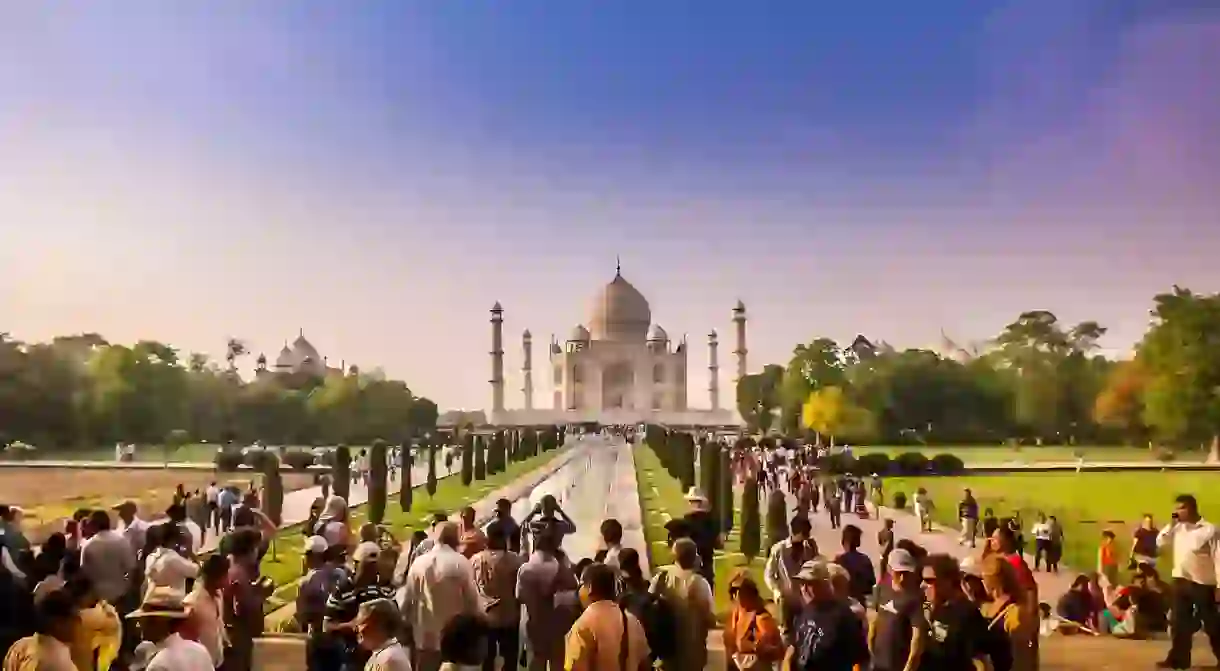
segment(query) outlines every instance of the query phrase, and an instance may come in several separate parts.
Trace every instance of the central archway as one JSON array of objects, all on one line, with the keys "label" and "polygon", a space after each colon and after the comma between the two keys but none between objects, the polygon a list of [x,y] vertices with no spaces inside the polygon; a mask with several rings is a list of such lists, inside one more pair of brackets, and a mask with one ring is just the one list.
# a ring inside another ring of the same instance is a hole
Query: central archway
[{"label": "central archway", "polygon": [[629,362],[619,361],[606,365],[602,373],[602,409],[606,410],[617,409],[633,409],[634,370]]}]

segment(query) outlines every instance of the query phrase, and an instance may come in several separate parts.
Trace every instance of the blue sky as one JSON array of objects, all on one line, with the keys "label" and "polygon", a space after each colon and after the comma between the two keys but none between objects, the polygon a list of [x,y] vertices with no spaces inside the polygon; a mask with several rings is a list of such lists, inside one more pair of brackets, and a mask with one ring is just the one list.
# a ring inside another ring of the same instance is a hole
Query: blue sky
[{"label": "blue sky", "polygon": [[[1212,259],[1219,243],[1220,95],[1209,78],[1220,66],[1220,7],[1201,1],[1058,0],[843,3],[785,2],[211,2],[134,0],[83,4],[10,3],[0,8],[0,305],[3,328],[27,339],[96,330],[115,340],[158,337],[186,349],[219,353],[228,335],[271,353],[300,329],[329,357],[384,368],[448,408],[486,405],[487,308],[502,301],[510,337],[528,327],[541,342],[585,319],[587,300],[612,277],[615,255],[670,334],[727,331],[730,308],[739,297],[750,307],[752,368],[786,358],[793,345],[823,334],[847,340],[859,333],[905,346],[935,345],[942,329],[959,341],[989,338],[1022,309],[1052,309],[1068,320],[1097,319],[1112,329],[1105,346],[1123,352],[1142,334],[1151,295],[1175,283],[1216,291]],[[692,363],[691,400],[707,386]]]}]

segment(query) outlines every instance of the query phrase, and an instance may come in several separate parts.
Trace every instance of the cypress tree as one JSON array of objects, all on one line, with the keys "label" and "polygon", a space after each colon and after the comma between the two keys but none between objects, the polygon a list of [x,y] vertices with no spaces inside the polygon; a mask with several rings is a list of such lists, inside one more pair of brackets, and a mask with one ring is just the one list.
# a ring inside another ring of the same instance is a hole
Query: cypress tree
[{"label": "cypress tree", "polygon": [[429,445],[428,450],[428,468],[425,488],[430,498],[435,495],[437,487],[437,464],[436,460],[437,456],[437,447]]},{"label": "cypress tree", "polygon": [[684,433],[682,434],[674,434],[674,457],[678,465],[678,472],[677,477],[685,491],[696,485],[696,479],[695,460],[696,452],[693,437]]},{"label": "cypress tree", "polygon": [[374,524],[381,524],[384,520],[387,501],[387,445],[384,440],[378,439],[372,443],[369,455],[370,478],[368,492],[368,520]]},{"label": "cypress tree", "polygon": [[264,481],[264,494],[263,509],[267,516],[278,528],[282,523],[282,511],[284,495],[283,481],[280,470],[281,464],[279,457],[273,452],[264,452],[262,461]]},{"label": "cypress tree", "polygon": [[784,492],[777,490],[773,490],[768,494],[766,519],[768,538],[768,544],[769,548],[788,537],[787,501]]},{"label": "cypress tree", "polygon": [[[698,465],[699,469],[698,486],[711,504],[712,510],[716,510],[715,501],[718,491],[717,469],[719,462],[714,446],[709,443],[705,439],[701,439],[699,446],[699,452]],[[713,517],[718,520],[718,516]]]},{"label": "cypress tree", "polygon": [[340,445],[336,450],[335,459],[333,469],[333,481],[332,486],[334,495],[341,497],[346,500],[349,499],[350,494],[351,476],[351,456],[350,449],[345,445]]},{"label": "cypress tree", "polygon": [[718,451],[719,460],[718,471],[719,481],[718,485],[720,489],[718,499],[720,504],[721,524],[722,533],[728,534],[734,526],[734,500],[733,475],[731,464],[730,450],[721,446]]},{"label": "cypress tree", "polygon": [[481,481],[485,479],[487,475],[486,460],[486,446],[487,438],[484,436],[477,436],[475,440],[474,475],[475,480]]},{"label": "cypress tree", "polygon": [[464,438],[461,454],[461,480],[464,486],[469,487],[473,480],[473,461],[475,457],[475,436],[472,434],[467,434]]},{"label": "cypress tree", "polygon": [[742,498],[742,527],[740,533],[740,549],[750,562],[761,553],[761,525],[757,482],[753,477],[749,477],[745,480]]},{"label": "cypress tree", "polygon": [[408,513],[411,509],[411,499],[412,495],[411,488],[415,486],[411,481],[411,466],[415,466],[415,460],[411,458],[411,443],[404,440],[403,444],[399,445],[398,452],[398,466],[400,471],[403,471],[403,484],[398,491],[398,508]]}]

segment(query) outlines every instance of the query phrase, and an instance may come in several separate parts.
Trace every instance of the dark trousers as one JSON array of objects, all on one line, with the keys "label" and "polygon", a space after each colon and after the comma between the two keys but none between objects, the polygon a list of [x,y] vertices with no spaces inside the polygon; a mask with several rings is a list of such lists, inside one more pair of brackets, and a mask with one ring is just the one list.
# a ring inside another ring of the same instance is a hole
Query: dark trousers
[{"label": "dark trousers", "polygon": [[1049,571],[1051,564],[1051,541],[1048,539],[1035,539],[1034,570],[1038,570],[1040,565],[1041,561],[1045,560]]},{"label": "dark trousers", "polygon": [[483,664],[484,671],[495,671],[497,656],[503,660],[502,669],[514,669],[518,665],[520,652],[519,648],[520,630],[519,624],[515,624],[509,627],[491,628],[488,640],[488,649]]},{"label": "dark trousers", "polygon": [[841,525],[841,514],[842,510],[841,506],[831,501],[827,508],[831,524],[832,529],[838,529]]},{"label": "dark trousers", "polygon": [[1166,660],[1175,669],[1188,669],[1191,665],[1192,638],[1195,632],[1201,630],[1207,634],[1214,655],[1220,660],[1220,615],[1217,610],[1216,597],[1216,587],[1193,582],[1180,578],[1174,578],[1172,582],[1171,631],[1171,648]]}]

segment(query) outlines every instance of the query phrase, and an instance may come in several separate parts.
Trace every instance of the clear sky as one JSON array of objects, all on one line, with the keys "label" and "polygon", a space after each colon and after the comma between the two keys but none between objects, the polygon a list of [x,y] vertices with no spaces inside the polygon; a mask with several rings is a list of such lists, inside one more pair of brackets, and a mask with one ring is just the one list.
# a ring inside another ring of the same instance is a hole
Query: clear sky
[{"label": "clear sky", "polygon": [[[1220,5],[1212,0],[935,0],[844,3],[716,0],[497,1],[106,0],[82,3],[0,3],[0,328],[28,340],[92,330],[119,342],[148,337],[219,356],[229,335],[272,357],[300,328],[330,361],[381,367],[446,408],[488,406],[489,307],[498,299],[505,306],[509,406],[520,406],[519,333],[529,327],[542,361],[547,340],[586,319],[588,298],[613,277],[616,256],[670,335],[691,334],[691,405],[706,403],[705,335],[713,327],[728,341],[731,306],[740,298],[750,310],[751,369],[786,360],[794,344],[825,335],[846,341],[858,333],[901,346],[934,346],[942,329],[961,342],[989,337],[1024,309],[1050,309],[1069,321],[1095,319],[1111,329],[1104,346],[1122,352],[1143,334],[1152,295],[1177,283],[1199,290],[1220,290],[1220,86]],[[538,403],[549,397],[546,374],[536,374]],[[722,388],[733,368],[722,346]]]}]

